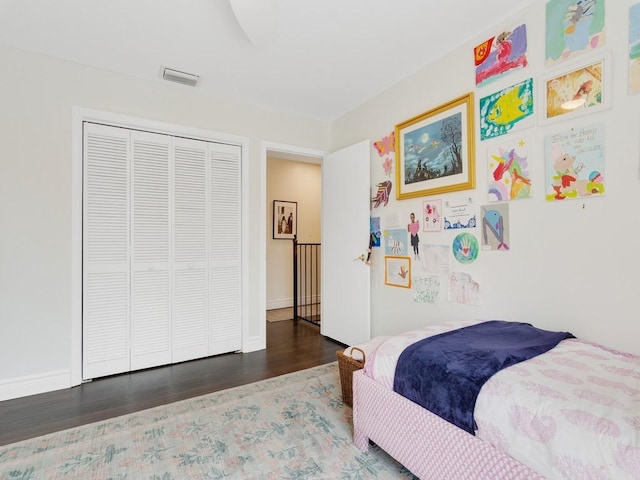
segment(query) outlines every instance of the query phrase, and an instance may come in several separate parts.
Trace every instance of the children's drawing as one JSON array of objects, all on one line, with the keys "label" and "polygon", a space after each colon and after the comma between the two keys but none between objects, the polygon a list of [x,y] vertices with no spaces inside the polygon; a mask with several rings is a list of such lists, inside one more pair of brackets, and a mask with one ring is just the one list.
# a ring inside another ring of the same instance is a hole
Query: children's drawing
[{"label": "children's drawing", "polygon": [[382,157],[394,152],[395,152],[395,132],[391,132],[388,136],[383,137],[381,140],[373,142],[374,146],[377,151],[379,156]]},{"label": "children's drawing", "polygon": [[388,180],[377,184],[377,191],[375,196],[371,200],[374,204],[373,208],[377,208],[382,202],[385,207],[388,203],[392,186],[392,182]]},{"label": "children's drawing", "polygon": [[508,30],[504,30],[474,48],[474,52],[476,71],[476,85],[481,86],[500,77],[512,70],[518,69],[527,66],[527,59],[526,55],[527,47],[526,25],[522,24]]},{"label": "children's drawing", "polygon": [[392,212],[385,215],[385,224],[388,228],[395,227],[399,227],[402,225],[401,224],[399,220],[399,216],[397,212]]},{"label": "children's drawing", "polygon": [[534,120],[533,116],[534,108],[533,79],[531,78],[480,99],[480,130],[481,140],[487,139],[503,135],[511,131],[517,126],[521,128],[532,126]]},{"label": "children's drawing", "polygon": [[546,189],[546,200],[555,201],[590,196],[602,196],[605,192],[605,183],[604,170],[605,166],[604,153],[604,127],[600,125],[578,128],[550,135],[545,137],[545,151],[546,171],[545,175]]},{"label": "children's drawing", "polygon": [[480,286],[469,274],[460,272],[452,272],[449,276],[449,301],[471,305],[479,305]]},{"label": "children's drawing", "polygon": [[630,7],[629,18],[629,93],[632,94],[640,93],[640,2]]},{"label": "children's drawing", "polygon": [[463,229],[468,228],[475,228],[477,225],[476,214],[473,208],[473,199],[470,197],[453,200],[446,200],[444,206],[444,229],[447,230]]},{"label": "children's drawing", "polygon": [[385,175],[390,176],[392,175],[393,171],[394,160],[390,157],[386,157],[383,162],[383,168]]},{"label": "children's drawing", "polygon": [[490,206],[481,206],[482,224],[482,248],[485,250],[501,250],[506,251],[510,249],[509,232],[509,228],[508,203],[503,203]]},{"label": "children's drawing", "polygon": [[531,197],[531,176],[529,160],[530,156],[530,142],[528,137],[515,137],[512,141],[488,148],[488,198],[490,202],[520,199]]},{"label": "children's drawing", "polygon": [[551,65],[604,45],[605,41],[604,27],[605,23],[605,0],[549,0],[546,6],[546,64]]},{"label": "children's drawing", "polygon": [[419,237],[418,233],[420,230],[420,225],[419,220],[416,219],[414,212],[410,212],[410,221],[407,226],[407,231],[410,236],[410,240],[413,251],[414,259],[420,260],[419,253]]},{"label": "children's drawing", "polygon": [[427,273],[436,274],[449,274],[449,253],[450,249],[448,245],[426,245],[423,249],[423,254],[424,262],[423,260],[424,269]]},{"label": "children's drawing", "polygon": [[472,234],[464,232],[457,235],[453,240],[452,249],[454,256],[459,263],[468,264],[474,262],[477,258],[479,251],[477,238]]},{"label": "children's drawing", "polygon": [[411,288],[411,260],[409,257],[389,256],[385,256],[385,284],[388,285],[406,288]]},{"label": "children's drawing", "polygon": [[442,201],[440,200],[423,201],[423,230],[426,232],[434,232],[442,230]]},{"label": "children's drawing", "polygon": [[385,241],[385,255],[403,256],[407,256],[407,231],[402,229],[393,229],[391,230],[385,230],[383,234]]},{"label": "children's drawing", "polygon": [[598,61],[554,77],[545,81],[546,92],[546,106],[544,112],[545,119],[566,115],[573,115],[590,113],[610,103],[604,90],[605,82],[611,81],[605,75],[605,58]]},{"label": "children's drawing", "polygon": [[370,247],[380,247],[381,240],[380,217],[370,217]]},{"label": "children's drawing", "polygon": [[429,275],[427,276],[419,276],[413,279],[414,297],[414,301],[418,303],[435,303],[439,295],[441,283],[440,276],[436,275]]},{"label": "children's drawing", "polygon": [[[385,175],[389,176],[392,174],[393,170],[394,159],[389,154],[395,153],[395,132],[391,132],[388,136],[383,137],[381,140],[373,142],[373,145],[378,153],[379,157],[384,157],[382,165]],[[388,198],[388,192],[387,195]]]}]

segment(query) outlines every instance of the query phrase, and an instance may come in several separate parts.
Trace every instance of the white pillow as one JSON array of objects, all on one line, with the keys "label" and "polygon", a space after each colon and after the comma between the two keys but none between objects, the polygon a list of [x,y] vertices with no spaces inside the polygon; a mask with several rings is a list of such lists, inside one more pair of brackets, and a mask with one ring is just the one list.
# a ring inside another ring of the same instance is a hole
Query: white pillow
[{"label": "white pillow", "polygon": [[361,351],[356,350],[351,350],[356,347],[364,351],[366,358],[369,358],[371,354],[375,351],[379,345],[389,338],[389,336],[379,336],[375,337],[367,342],[349,347],[344,350],[344,355],[349,356],[354,359],[358,361],[362,361],[363,360]]}]

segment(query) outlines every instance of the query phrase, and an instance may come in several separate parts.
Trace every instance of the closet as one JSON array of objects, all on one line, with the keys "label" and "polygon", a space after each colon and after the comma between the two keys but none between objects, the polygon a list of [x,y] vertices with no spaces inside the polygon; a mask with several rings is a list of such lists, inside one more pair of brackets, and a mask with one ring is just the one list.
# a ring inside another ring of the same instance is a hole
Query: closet
[{"label": "closet", "polygon": [[239,350],[241,344],[241,146],[232,145],[86,122],[83,127],[83,380]]}]

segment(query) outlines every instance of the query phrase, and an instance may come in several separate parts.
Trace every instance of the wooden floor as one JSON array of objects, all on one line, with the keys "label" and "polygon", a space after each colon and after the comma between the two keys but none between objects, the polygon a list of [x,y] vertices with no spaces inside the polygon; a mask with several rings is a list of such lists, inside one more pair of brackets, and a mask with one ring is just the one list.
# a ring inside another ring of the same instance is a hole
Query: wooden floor
[{"label": "wooden floor", "polygon": [[99,379],[73,388],[0,402],[0,446],[41,435],[208,393],[331,362],[336,360],[336,351],[345,347],[319,334],[319,327],[303,321],[286,320],[274,323],[267,322],[267,350],[243,354],[229,354],[126,374]]}]

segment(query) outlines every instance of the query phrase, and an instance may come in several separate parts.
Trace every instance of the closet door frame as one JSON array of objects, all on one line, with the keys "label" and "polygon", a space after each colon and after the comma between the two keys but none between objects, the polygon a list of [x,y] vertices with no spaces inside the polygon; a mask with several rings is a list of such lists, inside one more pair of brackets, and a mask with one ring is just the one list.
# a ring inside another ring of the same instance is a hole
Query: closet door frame
[{"label": "closet door frame", "polygon": [[152,120],[79,107],[74,107],[72,111],[72,176],[71,209],[72,224],[71,269],[72,282],[71,289],[71,361],[70,384],[74,386],[82,383],[82,282],[83,208],[83,122],[90,122],[131,129],[185,137],[209,142],[224,143],[241,147],[241,165],[242,255],[241,268],[242,282],[241,289],[242,307],[241,312],[242,352],[252,351],[256,340],[249,337],[248,313],[248,289],[249,267],[248,257],[249,205],[249,139],[245,137],[167,123]]}]

